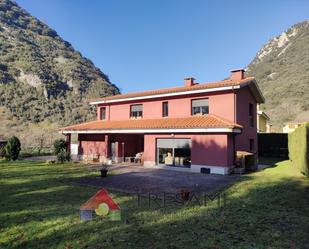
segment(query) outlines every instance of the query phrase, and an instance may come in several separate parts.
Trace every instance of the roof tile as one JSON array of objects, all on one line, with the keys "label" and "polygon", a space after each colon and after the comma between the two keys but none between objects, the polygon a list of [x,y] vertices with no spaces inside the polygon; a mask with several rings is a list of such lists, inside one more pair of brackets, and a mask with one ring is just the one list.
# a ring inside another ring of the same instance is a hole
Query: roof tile
[{"label": "roof tile", "polygon": [[119,130],[123,129],[127,130],[140,129],[179,129],[214,128],[243,128],[239,125],[212,114],[208,115],[187,117],[181,118],[170,118],[148,119],[141,119],[119,120],[110,120],[106,121],[102,120],[98,120],[94,121],[70,126],[59,129],[61,131],[80,131],[103,130]]},{"label": "roof tile", "polygon": [[254,80],[254,77],[248,77],[241,80],[233,80],[229,79],[215,82],[208,83],[196,84],[192,86],[183,86],[170,88],[166,88],[141,92],[130,93],[114,95],[115,96],[109,96],[104,98],[94,99],[91,102],[101,101],[114,100],[130,98],[139,97],[149,96],[153,95],[164,94],[182,92],[197,90],[205,89],[209,89],[221,87],[235,86],[245,84],[249,82]]}]

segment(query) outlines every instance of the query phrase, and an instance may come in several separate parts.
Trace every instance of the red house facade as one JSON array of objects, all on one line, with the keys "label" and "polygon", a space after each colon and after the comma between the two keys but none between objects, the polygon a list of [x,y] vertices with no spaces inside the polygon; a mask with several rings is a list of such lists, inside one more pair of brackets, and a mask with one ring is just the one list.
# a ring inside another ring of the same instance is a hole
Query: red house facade
[{"label": "red house facade", "polygon": [[82,159],[96,158],[102,162],[108,161],[118,163],[140,154],[144,167],[177,168],[186,168],[193,172],[205,172],[217,174],[228,174],[234,165],[236,151],[247,151],[257,154],[257,134],[256,105],[265,102],[263,97],[254,78],[250,77],[244,77],[244,70],[236,70],[231,73],[231,78],[221,81],[201,84],[195,83],[193,78],[186,78],[183,86],[136,93],[121,94],[100,99],[94,100],[89,104],[97,106],[97,120],[62,128],[60,132],[66,135],[69,142],[71,134],[78,134],[78,154]]}]

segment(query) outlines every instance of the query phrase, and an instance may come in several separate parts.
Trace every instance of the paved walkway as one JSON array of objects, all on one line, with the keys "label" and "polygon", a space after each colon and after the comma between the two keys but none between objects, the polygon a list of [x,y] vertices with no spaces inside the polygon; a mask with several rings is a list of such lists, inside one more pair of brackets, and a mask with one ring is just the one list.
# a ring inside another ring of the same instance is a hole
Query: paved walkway
[{"label": "paved walkway", "polygon": [[236,175],[223,176],[221,175],[208,175],[196,173],[183,172],[151,168],[143,168],[140,166],[112,166],[110,169],[106,178],[101,178],[98,170],[98,176],[87,177],[83,177],[75,181],[76,183],[103,187],[111,190],[128,193],[149,193],[147,192],[156,193],[168,192],[171,193],[177,193],[183,189],[187,189],[198,193],[207,192],[214,192],[234,182],[240,176]]}]

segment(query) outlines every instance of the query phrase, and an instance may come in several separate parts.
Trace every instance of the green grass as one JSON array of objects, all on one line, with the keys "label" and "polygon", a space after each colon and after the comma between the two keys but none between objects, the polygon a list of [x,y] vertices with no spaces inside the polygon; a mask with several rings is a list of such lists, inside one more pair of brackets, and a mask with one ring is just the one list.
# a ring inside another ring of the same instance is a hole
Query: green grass
[{"label": "green grass", "polygon": [[287,160],[273,167],[260,172],[244,176],[237,182],[224,191],[227,197],[226,206],[220,209],[215,201],[211,202],[206,206],[200,206],[196,204],[159,209],[154,206],[150,208],[137,208],[135,197],[118,193],[111,193],[122,209],[122,221],[115,222],[98,217],[90,222],[80,222],[78,207],[96,192],[97,188],[86,186],[81,186],[71,183],[73,179],[88,175],[99,174],[77,164],[49,165],[41,162],[27,162],[23,161],[10,163],[2,161],[0,165],[0,248],[64,248],[68,249],[85,248],[226,248],[308,248],[309,242],[309,180],[292,168]]}]

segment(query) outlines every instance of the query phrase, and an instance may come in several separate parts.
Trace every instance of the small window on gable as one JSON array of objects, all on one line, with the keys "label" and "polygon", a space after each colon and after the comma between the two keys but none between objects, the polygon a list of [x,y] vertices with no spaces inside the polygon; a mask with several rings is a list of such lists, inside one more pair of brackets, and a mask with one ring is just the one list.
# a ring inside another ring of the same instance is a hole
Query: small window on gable
[{"label": "small window on gable", "polygon": [[130,118],[142,118],[143,114],[143,105],[141,104],[137,104],[139,105],[131,105],[130,108]]},{"label": "small window on gable", "polygon": [[253,104],[250,103],[249,106],[249,121],[250,127],[254,127],[254,109],[253,111],[254,107],[253,109]]},{"label": "small window on gable", "polygon": [[162,116],[164,117],[168,117],[168,102],[163,102],[162,105]]},{"label": "small window on gable", "polygon": [[105,107],[101,107],[100,110],[100,120],[105,120],[106,118],[106,108]]},{"label": "small window on gable", "polygon": [[192,111],[191,109],[192,115],[204,115],[209,113],[209,108],[208,99],[195,99],[197,100],[192,100]]}]

